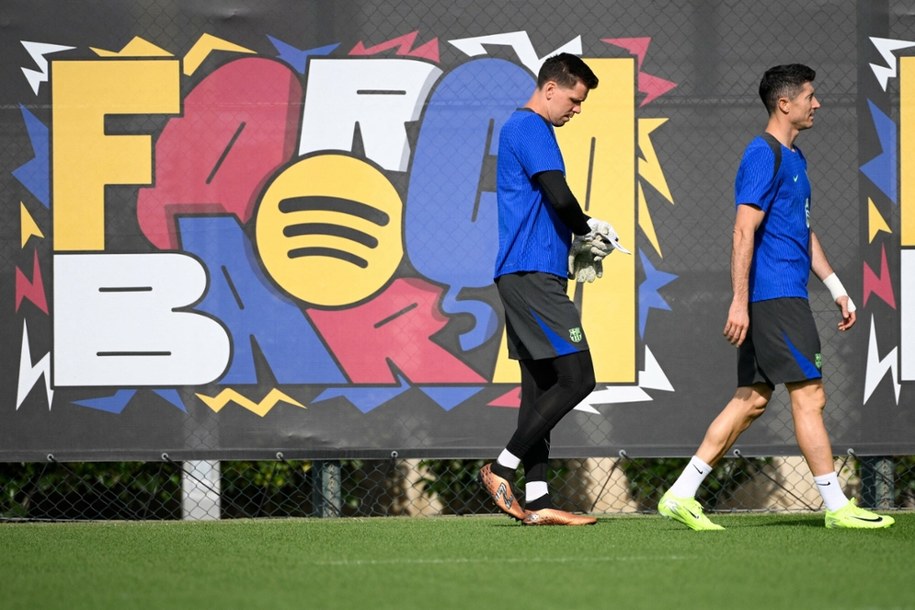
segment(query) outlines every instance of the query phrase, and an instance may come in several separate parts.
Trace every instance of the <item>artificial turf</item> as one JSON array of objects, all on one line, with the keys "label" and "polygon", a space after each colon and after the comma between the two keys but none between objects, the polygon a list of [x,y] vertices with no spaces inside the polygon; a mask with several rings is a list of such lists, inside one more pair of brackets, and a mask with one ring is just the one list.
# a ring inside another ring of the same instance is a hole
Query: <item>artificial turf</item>
[{"label": "artificial turf", "polygon": [[915,608],[915,513],[896,513],[897,524],[888,530],[846,531],[824,529],[822,514],[713,515],[727,530],[719,532],[694,532],[655,516],[607,516],[591,527],[523,527],[504,517],[250,520],[187,522],[0,523],[0,608],[93,608],[316,608],[420,608],[427,609],[524,608],[833,608],[892,609]]}]

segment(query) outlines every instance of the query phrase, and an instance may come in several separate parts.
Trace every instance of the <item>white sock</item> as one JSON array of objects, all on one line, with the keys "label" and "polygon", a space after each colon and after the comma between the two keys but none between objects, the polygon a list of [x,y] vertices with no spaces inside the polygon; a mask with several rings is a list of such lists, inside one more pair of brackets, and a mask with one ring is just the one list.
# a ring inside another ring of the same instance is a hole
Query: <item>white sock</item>
[{"label": "white sock", "polygon": [[684,498],[694,498],[697,492],[699,487],[707,476],[712,471],[712,467],[696,456],[693,456],[687,466],[669,491],[674,496]]},{"label": "white sock", "polygon": [[520,464],[521,459],[510,452],[505,448],[497,458],[497,463],[508,468],[513,469],[517,469]]},{"label": "white sock", "polygon": [[533,481],[525,484],[525,503],[528,503],[548,494],[548,487],[546,481]]},{"label": "white sock", "polygon": [[822,497],[827,510],[832,511],[838,510],[847,504],[848,500],[840,486],[836,472],[831,473],[814,477],[815,484]]}]

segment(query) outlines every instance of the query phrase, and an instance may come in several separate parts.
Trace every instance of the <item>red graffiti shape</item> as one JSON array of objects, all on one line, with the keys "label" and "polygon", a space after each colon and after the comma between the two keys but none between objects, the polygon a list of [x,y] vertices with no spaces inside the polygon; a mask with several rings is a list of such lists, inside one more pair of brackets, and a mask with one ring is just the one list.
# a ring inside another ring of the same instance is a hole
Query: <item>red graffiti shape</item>
[{"label": "red graffiti shape", "polygon": [[307,313],[353,383],[370,384],[397,383],[391,365],[396,366],[412,383],[481,383],[485,380],[454,355],[436,343],[432,337],[447,325],[447,318],[438,308],[442,293],[441,288],[419,279],[397,279],[383,293],[368,303],[347,309],[333,311],[312,309]]},{"label": "red graffiti shape", "polygon": [[23,272],[17,266],[15,270],[15,311],[18,311],[24,298],[36,305],[43,313],[48,314],[48,308],[37,249],[33,257],[33,263],[32,280],[29,280]]},{"label": "red graffiti shape", "polygon": [[266,58],[243,58],[223,65],[200,82],[184,100],[183,116],[171,119],[162,131],[155,148],[154,186],[139,190],[137,205],[138,223],[144,235],[158,248],[167,249],[178,247],[176,215],[232,213],[244,224],[250,218],[261,189],[273,172],[291,158],[296,145],[303,90],[294,73],[286,64]]},{"label": "red graffiti shape", "polygon": [[869,298],[872,294],[878,297],[893,309],[896,310],[896,303],[893,288],[892,278],[890,274],[885,246],[881,246],[881,258],[880,275],[876,274],[866,262],[863,263],[863,305],[867,306]]}]

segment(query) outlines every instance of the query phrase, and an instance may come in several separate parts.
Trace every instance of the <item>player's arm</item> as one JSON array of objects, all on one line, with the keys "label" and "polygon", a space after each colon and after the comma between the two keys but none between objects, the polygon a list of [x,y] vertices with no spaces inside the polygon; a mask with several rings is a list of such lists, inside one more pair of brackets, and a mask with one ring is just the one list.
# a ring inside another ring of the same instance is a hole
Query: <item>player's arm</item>
[{"label": "player's arm", "polygon": [[848,295],[846,290],[834,272],[818,239],[812,230],[810,235],[811,255],[811,270],[826,286],[829,290],[833,299],[841,311],[842,319],[838,324],[838,330],[844,331],[852,327],[856,321],[856,306]]},{"label": "player's arm", "polygon": [[737,205],[737,212],[734,226],[731,263],[731,273],[733,296],[723,334],[729,342],[736,347],[740,346],[745,339],[749,326],[749,277],[753,254],[755,233],[764,218],[764,212],[758,207],[748,204]]},{"label": "player's arm", "polygon": [[580,205],[568,185],[563,173],[557,169],[537,173],[534,178],[542,189],[547,200],[553,207],[565,225],[576,235],[585,235],[591,232],[591,228],[588,224],[589,217],[583,213]]}]

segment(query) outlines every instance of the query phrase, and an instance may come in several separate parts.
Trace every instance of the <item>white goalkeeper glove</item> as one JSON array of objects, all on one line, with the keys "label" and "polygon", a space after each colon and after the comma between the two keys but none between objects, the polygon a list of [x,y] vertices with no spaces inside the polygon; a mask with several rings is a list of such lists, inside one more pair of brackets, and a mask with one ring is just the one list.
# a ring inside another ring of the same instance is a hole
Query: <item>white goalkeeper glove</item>
[{"label": "white goalkeeper glove", "polygon": [[611,245],[600,238],[591,238],[588,234],[584,236],[576,236],[573,240],[568,259],[568,277],[580,283],[587,282],[592,282],[603,275],[602,261],[612,250]]},{"label": "white goalkeeper glove", "polygon": [[[614,248],[628,254],[632,253],[620,244],[618,235],[610,223],[595,218],[591,218],[586,222],[592,231],[587,235],[594,240],[601,239]],[[609,254],[613,250],[608,250]]]}]

